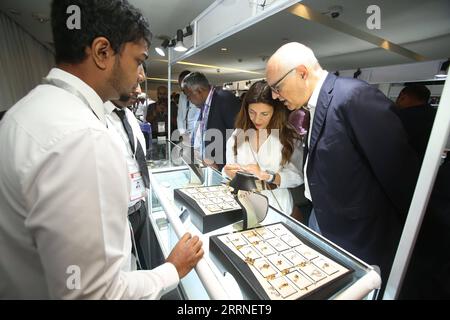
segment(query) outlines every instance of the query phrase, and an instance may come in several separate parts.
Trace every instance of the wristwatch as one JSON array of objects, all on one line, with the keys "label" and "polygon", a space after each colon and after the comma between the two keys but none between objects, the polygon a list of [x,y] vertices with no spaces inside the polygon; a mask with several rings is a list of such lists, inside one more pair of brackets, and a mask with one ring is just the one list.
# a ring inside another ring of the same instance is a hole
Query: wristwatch
[{"label": "wristwatch", "polygon": [[270,178],[265,181],[268,183],[273,183],[275,179],[276,173],[272,171],[266,171],[270,176]]}]

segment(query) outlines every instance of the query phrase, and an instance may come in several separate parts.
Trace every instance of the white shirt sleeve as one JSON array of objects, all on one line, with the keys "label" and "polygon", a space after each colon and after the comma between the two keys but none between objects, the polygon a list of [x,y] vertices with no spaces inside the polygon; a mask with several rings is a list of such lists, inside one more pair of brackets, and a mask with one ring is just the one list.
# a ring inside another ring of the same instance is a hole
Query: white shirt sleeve
[{"label": "white shirt sleeve", "polygon": [[[233,150],[235,143],[235,132],[234,132],[227,141],[226,144],[226,164],[235,164],[237,160]],[[226,178],[229,178],[226,174],[223,168],[222,169],[222,176]]]},{"label": "white shirt sleeve", "polygon": [[289,162],[278,172],[281,178],[281,182],[279,188],[291,188],[296,187],[302,184],[303,182],[302,161],[303,163],[303,151],[300,140],[295,143],[294,151]]},{"label": "white shirt sleeve", "polygon": [[36,246],[45,275],[50,297],[58,299],[155,299],[176,286],[179,280],[177,271],[172,264],[167,263],[151,271],[141,271],[125,272],[130,269],[129,253],[131,249],[130,232],[128,228],[127,213],[129,186],[126,163],[119,149],[112,141],[107,132],[94,129],[87,129],[71,134],[55,144],[52,149],[44,153],[42,161],[31,169],[23,183],[23,194],[27,195],[26,201],[30,207],[25,223]]},{"label": "white shirt sleeve", "polygon": [[187,128],[186,129],[186,124],[185,122],[187,110],[186,106],[187,102],[186,97],[182,94],[180,94],[178,110],[177,117],[177,127],[181,135],[185,133]]}]

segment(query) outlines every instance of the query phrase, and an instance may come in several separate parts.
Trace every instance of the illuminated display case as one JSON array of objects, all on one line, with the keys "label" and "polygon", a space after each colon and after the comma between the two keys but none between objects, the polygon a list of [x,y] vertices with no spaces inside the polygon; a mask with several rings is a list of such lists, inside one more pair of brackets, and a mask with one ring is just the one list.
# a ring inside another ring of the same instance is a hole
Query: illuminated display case
[{"label": "illuminated display case", "polygon": [[[269,295],[265,296],[262,292],[255,292],[256,284],[254,279],[239,271],[230,259],[226,241],[220,249],[219,241],[224,237],[240,234],[248,245],[254,246],[253,253],[248,252],[256,267],[263,267],[265,263],[274,268],[280,276],[286,268],[281,270],[277,268],[285,264],[289,266],[289,271],[281,281],[275,277],[267,283],[285,294],[290,287],[300,292],[303,282],[312,294],[290,295],[285,298],[338,299],[361,299],[374,297],[380,284],[380,278],[373,268],[345,251],[297,221],[270,206],[266,217],[255,230],[264,230],[259,228],[271,228],[270,225],[283,226],[290,234],[281,235],[276,239],[267,239],[268,245],[262,241],[258,243],[251,242],[242,229],[242,221],[235,222],[203,234],[192,221],[193,215],[179,201],[175,201],[174,190],[181,188],[205,186],[209,187],[222,185],[224,181],[220,173],[210,168],[203,168],[204,181],[202,185],[194,183],[189,168],[173,161],[171,154],[175,146],[170,143],[165,167],[153,168],[150,173],[151,191],[149,198],[149,213],[156,245],[162,256],[153,258],[157,262],[163,262],[185,231],[197,235],[202,239],[205,255],[194,270],[182,279],[179,288],[179,294],[182,299],[270,299]],[[277,265],[278,261],[272,255],[269,246],[275,251],[277,247],[281,251],[282,265]],[[300,241],[305,248],[311,248],[310,253],[318,253],[317,258],[298,248]],[[266,257],[268,261],[260,263],[252,254]],[[325,273],[327,280],[319,279],[318,271]],[[238,247],[234,246],[234,255],[239,258]],[[339,270],[338,277],[332,276],[334,272],[333,268]],[[328,263],[330,275],[326,274],[327,267],[324,263]],[[312,270],[322,262],[320,270]],[[279,248],[281,244],[290,248]],[[312,288],[309,282],[316,283]],[[275,240],[281,241],[278,245]],[[259,233],[259,237],[265,237]],[[157,252],[156,248],[151,252]]]}]

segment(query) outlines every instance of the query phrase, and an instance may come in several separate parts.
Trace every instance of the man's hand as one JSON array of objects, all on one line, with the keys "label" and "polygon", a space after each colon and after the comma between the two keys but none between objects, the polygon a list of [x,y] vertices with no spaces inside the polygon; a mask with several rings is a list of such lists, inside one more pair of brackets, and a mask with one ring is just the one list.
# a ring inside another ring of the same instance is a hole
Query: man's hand
[{"label": "man's hand", "polygon": [[180,279],[187,275],[196,265],[199,260],[203,257],[204,252],[202,248],[202,243],[197,236],[192,237],[190,233],[186,233],[179,241],[175,246],[166,260],[174,265],[178,272]]}]

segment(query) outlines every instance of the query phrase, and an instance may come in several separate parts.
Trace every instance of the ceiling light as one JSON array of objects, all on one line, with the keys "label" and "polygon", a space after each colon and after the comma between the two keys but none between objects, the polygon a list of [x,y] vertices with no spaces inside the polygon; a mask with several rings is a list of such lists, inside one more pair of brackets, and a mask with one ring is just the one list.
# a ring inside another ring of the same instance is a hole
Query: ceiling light
[{"label": "ceiling light", "polygon": [[184,33],[183,34],[183,30],[179,29],[177,30],[176,43],[174,49],[174,50],[179,52],[183,52],[187,51],[187,48],[184,46],[183,39],[185,37],[192,35],[193,33],[192,29],[190,25],[189,24],[186,28],[186,32]]},{"label": "ceiling light", "polygon": [[[220,69],[221,71],[236,72],[249,73],[251,74],[261,75],[265,74],[261,72],[251,71],[240,69],[219,66],[202,64],[190,62],[183,61],[179,61],[175,64],[184,65],[193,66],[205,68],[209,68],[216,69]],[[157,61],[162,62],[167,64],[168,60],[160,59],[154,59],[151,61]]]},{"label": "ceiling light", "polygon": [[449,71],[450,62],[450,58],[446,60],[448,61],[443,62],[438,73],[438,74],[435,75],[435,78],[438,78],[442,79],[447,77],[448,69]]},{"label": "ceiling light", "polygon": [[[167,82],[169,80],[166,78],[150,77],[145,78],[148,80],[155,81]],[[171,80],[171,82],[178,82],[178,80]]]},{"label": "ceiling light", "polygon": [[221,51],[226,52],[228,49],[224,47],[220,49]]},{"label": "ceiling light", "polygon": [[165,56],[165,50],[169,45],[169,41],[170,40],[166,39],[162,42],[161,46],[155,47],[155,51],[161,56]]},{"label": "ceiling light", "polygon": [[180,29],[177,30],[176,44],[174,48],[174,50],[179,52],[183,52],[187,51],[187,49],[184,45],[183,40],[183,31]]},{"label": "ceiling light", "polygon": [[155,47],[155,50],[159,55],[164,57],[165,56],[165,52],[164,49],[163,49],[160,47]]}]

